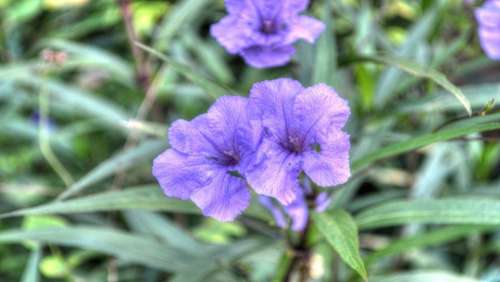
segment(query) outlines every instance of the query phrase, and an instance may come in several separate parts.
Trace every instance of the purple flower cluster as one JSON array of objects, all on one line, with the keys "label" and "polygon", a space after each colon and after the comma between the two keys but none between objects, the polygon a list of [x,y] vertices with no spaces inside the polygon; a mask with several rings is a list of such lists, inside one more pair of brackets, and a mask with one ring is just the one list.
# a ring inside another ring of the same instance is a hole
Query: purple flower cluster
[{"label": "purple flower cluster", "polygon": [[[186,200],[190,199],[207,215],[222,221],[231,221],[246,209],[251,199],[249,185],[257,194],[274,198],[283,205],[286,211],[294,220],[293,229],[299,230],[307,220],[307,208],[305,196],[310,188],[305,189],[300,177],[303,172],[315,183],[321,186],[334,186],[346,182],[350,174],[349,159],[350,144],[348,135],[342,130],[350,114],[349,106],[333,89],[321,83],[305,89],[298,81],[290,79],[278,79],[256,83],[251,90],[249,98],[234,96],[220,97],[207,112],[190,121],[180,120],[173,123],[169,131],[170,148],[158,156],[153,162],[153,173],[167,196]],[[263,200],[265,205],[270,206],[269,200]]]},{"label": "purple flower cluster", "polygon": [[241,55],[249,65],[258,68],[281,66],[287,64],[295,53],[295,49],[292,44],[301,39],[313,43],[324,29],[323,23],[311,17],[300,15],[308,6],[308,0],[224,0],[228,15],[211,27],[211,33],[217,40],[229,53]]},{"label": "purple flower cluster", "polygon": [[478,22],[479,26],[479,36],[482,48],[485,52],[491,59],[500,60],[500,0],[487,0],[482,7],[478,8],[475,12],[476,18]]}]

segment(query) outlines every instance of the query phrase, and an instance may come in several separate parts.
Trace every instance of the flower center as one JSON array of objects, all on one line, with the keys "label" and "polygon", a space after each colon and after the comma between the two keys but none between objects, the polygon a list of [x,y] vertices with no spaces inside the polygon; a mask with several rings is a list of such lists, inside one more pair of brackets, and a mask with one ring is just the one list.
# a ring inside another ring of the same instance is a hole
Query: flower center
[{"label": "flower center", "polygon": [[235,166],[239,164],[240,160],[240,158],[238,154],[237,154],[233,151],[224,151],[224,156],[223,165],[228,166]]},{"label": "flower center", "polygon": [[261,23],[260,31],[265,34],[273,34],[277,32],[278,31],[278,27],[275,21],[271,20],[263,20],[262,25]]},{"label": "flower center", "polygon": [[289,136],[288,138],[288,142],[287,146],[286,146],[288,150],[294,153],[301,153],[303,150],[303,148],[301,140],[296,136]]}]

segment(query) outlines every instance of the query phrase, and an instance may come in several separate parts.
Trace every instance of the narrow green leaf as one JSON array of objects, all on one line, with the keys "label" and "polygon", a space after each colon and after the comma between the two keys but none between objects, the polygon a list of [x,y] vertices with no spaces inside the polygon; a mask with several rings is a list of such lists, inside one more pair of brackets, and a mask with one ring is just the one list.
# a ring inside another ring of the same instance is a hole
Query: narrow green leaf
[{"label": "narrow green leaf", "polygon": [[100,252],[128,261],[163,270],[173,272],[179,269],[188,267],[192,258],[176,250],[147,237],[143,237],[120,231],[101,227],[83,226],[77,226],[75,227],[52,228],[32,230],[11,230],[0,233],[0,242],[5,243],[19,243],[25,240],[32,240],[50,244],[83,248]]},{"label": "narrow green leaf", "polygon": [[371,208],[369,208],[360,213],[355,219],[360,229],[367,229],[404,224],[417,223],[450,224],[463,224],[500,225],[500,200],[476,197],[472,197],[467,199],[463,198],[457,199],[431,199],[407,201],[396,201],[387,203]]},{"label": "narrow green leaf", "polygon": [[371,277],[370,282],[428,282],[432,281],[455,282],[479,282],[479,280],[447,272],[441,271],[419,271],[413,272],[401,273],[383,276],[377,276]]},{"label": "narrow green leaf", "polygon": [[463,106],[466,110],[469,116],[472,114],[471,106],[469,101],[461,90],[461,89],[457,87],[448,80],[445,75],[431,68],[427,68],[411,62],[407,61],[403,59],[398,59],[390,57],[380,56],[367,56],[360,58],[363,60],[378,63],[384,64],[396,67],[412,75],[422,78],[428,79],[434,82],[442,87],[454,95]]},{"label": "narrow green leaf", "polygon": [[[153,185],[137,188],[132,188],[116,191],[106,192],[64,201],[57,201],[35,207],[23,209],[9,213],[1,215],[1,217],[6,217],[28,215],[53,214],[66,214],[96,212],[105,211],[128,210],[136,209],[154,211],[163,211],[192,214],[201,214],[200,210],[189,201],[184,201],[166,197],[158,186]],[[257,218],[267,220],[269,216],[261,211],[263,210],[254,208],[246,210],[245,214]]]},{"label": "narrow green leaf", "polygon": [[127,189],[119,191],[106,192],[64,201],[58,201],[31,208],[24,209],[16,211],[3,215],[2,217],[28,215],[53,214],[68,214],[106,211],[123,210],[138,209],[156,211],[167,211],[183,213],[199,214],[199,210],[189,202],[166,198],[157,186],[145,186],[147,187]]},{"label": "narrow green leaf", "polygon": [[212,281],[211,279],[217,272],[225,269],[234,261],[247,257],[258,251],[272,247],[273,242],[262,238],[251,238],[247,239],[241,240],[228,245],[218,246],[214,248],[210,251],[202,255],[202,257],[191,262],[190,268],[178,272],[172,279],[173,282],[185,282]]},{"label": "narrow green leaf", "polygon": [[184,75],[194,83],[206,91],[209,96],[214,99],[218,98],[220,96],[233,93],[235,92],[224,86],[222,86],[210,79],[196,71],[191,67],[185,64],[176,61],[170,58],[158,51],[139,42],[135,42],[136,45],[142,49],[163,61],[180,73]]},{"label": "narrow green leaf", "polygon": [[499,228],[496,226],[479,226],[461,225],[459,226],[449,226],[428,232],[397,240],[392,242],[383,248],[367,256],[365,261],[368,265],[376,261],[382,257],[391,256],[419,248],[444,244],[454,240],[457,240],[470,235],[487,231]]},{"label": "narrow green leaf", "polygon": [[218,46],[206,42],[195,33],[193,32],[186,32],[182,38],[185,43],[190,50],[199,58],[200,65],[206,67],[208,73],[219,81],[225,84],[232,83],[234,80],[234,76],[226,60],[224,60],[223,55],[224,54]]},{"label": "narrow green leaf", "polygon": [[336,251],[345,263],[355,270],[365,280],[367,280],[367,272],[359,252],[358,230],[356,224],[348,213],[342,210],[335,210],[329,213],[313,213],[312,218],[316,226],[322,234]]},{"label": "narrow green leaf", "polygon": [[176,226],[175,224],[158,214],[150,212],[138,210],[134,210],[130,211],[125,211],[125,217],[128,223],[136,229],[142,229],[139,231],[153,235],[167,243],[187,253],[194,255],[201,253],[203,253],[205,246],[197,241],[187,232]]},{"label": "narrow green leaf", "polygon": [[166,142],[162,140],[155,140],[151,141],[146,141],[140,144],[139,146],[131,148],[125,151],[117,153],[116,155],[105,161],[92,170],[86,175],[72,185],[59,196],[59,199],[65,199],[82,191],[86,188],[112,175],[118,171],[128,169],[141,164],[145,161],[149,161],[166,147]]},{"label": "narrow green leaf", "polygon": [[318,40],[316,47],[315,63],[313,69],[312,80],[313,84],[323,82],[332,85],[332,79],[335,75],[337,67],[337,48],[335,40],[334,27],[334,22],[332,19],[332,2],[326,1],[322,11],[321,19],[326,26],[325,30]]},{"label": "narrow green leaf", "polygon": [[[438,17],[438,11],[437,6],[442,4],[436,3],[434,8],[428,10],[425,15],[419,18],[417,22],[410,28],[407,39],[397,52],[398,57],[410,58],[414,57],[418,46],[422,42],[428,37],[434,26],[434,24]],[[377,85],[375,96],[375,103],[379,106],[384,105],[394,94],[401,79],[401,72],[396,68],[388,68],[381,76]],[[435,2],[441,2],[440,0]]]},{"label": "narrow green leaf", "polygon": [[[401,104],[397,111],[402,113],[425,112],[435,112],[454,111],[463,108],[460,102],[450,96],[443,97],[441,92],[410,101]],[[481,109],[492,99],[500,102],[500,84],[496,83],[489,84],[484,84],[461,87],[465,96],[470,102],[472,108]]]},{"label": "narrow green leaf", "polygon": [[83,113],[91,117],[100,119],[117,128],[123,130],[125,125],[129,118],[125,111],[118,106],[97,96],[75,87],[67,85],[59,81],[41,78],[34,73],[30,65],[14,65],[0,68],[0,77],[6,81],[11,81],[32,87],[34,88],[34,93],[39,93],[44,87],[50,95],[52,104],[62,104],[65,108],[70,109],[74,112]]},{"label": "narrow green leaf", "polygon": [[187,0],[185,1],[181,1],[172,8],[168,15],[165,19],[160,25],[158,35],[155,39],[156,43],[155,47],[156,46],[162,49],[166,46],[168,47],[171,40],[182,27],[191,21],[198,18],[199,15],[201,15],[206,7],[211,1],[205,0]]},{"label": "narrow green leaf", "polygon": [[478,124],[467,124],[466,126],[448,129],[411,138],[401,142],[391,144],[366,155],[353,161],[352,166],[352,171],[358,171],[377,161],[400,154],[417,149],[424,146],[464,136],[472,133],[476,133],[498,129],[500,128],[500,123],[495,123]]},{"label": "narrow green leaf", "polygon": [[32,252],[30,256],[21,280],[23,282],[38,282],[39,280],[39,276],[38,267],[42,256],[40,244],[37,244]]}]

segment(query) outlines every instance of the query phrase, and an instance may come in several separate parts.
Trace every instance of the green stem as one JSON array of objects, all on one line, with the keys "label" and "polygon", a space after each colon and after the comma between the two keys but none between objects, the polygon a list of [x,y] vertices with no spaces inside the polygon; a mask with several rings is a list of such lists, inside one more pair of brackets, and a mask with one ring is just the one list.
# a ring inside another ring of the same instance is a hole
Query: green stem
[{"label": "green stem", "polygon": [[39,110],[40,114],[39,131],[39,141],[41,153],[48,163],[63,181],[67,187],[71,186],[74,182],[73,178],[58,159],[52,149],[50,144],[49,131],[48,121],[49,111],[49,96],[45,85],[40,91],[39,98]]}]

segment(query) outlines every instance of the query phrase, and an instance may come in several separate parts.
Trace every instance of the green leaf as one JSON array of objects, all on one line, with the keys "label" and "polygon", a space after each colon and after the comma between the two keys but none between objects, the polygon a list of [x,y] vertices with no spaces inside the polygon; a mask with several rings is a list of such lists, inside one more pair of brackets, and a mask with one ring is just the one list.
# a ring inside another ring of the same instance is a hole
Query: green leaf
[{"label": "green leaf", "polygon": [[123,130],[125,125],[129,118],[125,111],[118,106],[110,102],[76,87],[70,86],[58,81],[49,79],[45,79],[32,72],[35,65],[13,65],[0,68],[0,77],[5,81],[11,81],[32,87],[34,88],[34,93],[38,93],[45,88],[50,95],[52,104],[62,104],[66,109],[70,109],[74,112],[83,113],[91,117],[100,119],[117,128]]},{"label": "green leaf", "polygon": [[11,4],[7,7],[8,9],[2,13],[5,17],[5,23],[10,26],[11,25],[15,26],[16,25],[30,20],[37,15],[42,12],[42,0],[19,0],[19,1],[12,2],[16,4]]},{"label": "green leaf", "polygon": [[234,92],[226,87],[219,84],[208,78],[204,75],[196,71],[190,66],[183,63],[178,62],[170,58],[158,51],[139,42],[135,42],[136,45],[147,52],[165,62],[177,71],[185,76],[189,79],[194,83],[206,91],[209,96],[215,99],[223,95],[230,94],[234,94]]},{"label": "green leaf", "polygon": [[23,219],[22,226],[23,229],[28,230],[42,229],[50,227],[63,227],[67,225],[67,222],[63,218],[55,216],[31,215],[33,216],[28,216]]},{"label": "green leaf", "polygon": [[59,199],[65,199],[82,191],[86,188],[106,178],[111,176],[115,173],[122,170],[122,171],[136,166],[141,164],[145,161],[149,161],[166,147],[166,142],[162,140],[154,140],[150,141],[145,141],[137,146],[118,153],[114,156],[100,164],[62,193],[59,197]]},{"label": "green leaf", "polygon": [[[200,214],[200,210],[189,201],[184,201],[166,197],[158,186],[152,185],[138,188],[131,188],[118,191],[105,192],[63,201],[58,201],[30,208],[23,209],[2,215],[1,217],[6,217],[28,215],[55,214],[66,214],[83,213],[105,211],[128,210],[137,209],[153,211],[163,211],[192,214]],[[267,214],[262,213],[262,209],[253,208],[246,211],[245,214],[254,217],[264,219],[268,218]]]},{"label": "green leaf", "polygon": [[384,64],[396,67],[412,75],[422,78],[428,79],[434,82],[442,87],[454,95],[457,100],[461,103],[466,110],[469,116],[471,116],[472,112],[470,103],[462,91],[448,80],[445,75],[431,68],[427,68],[411,62],[407,61],[403,59],[398,59],[390,57],[380,56],[367,56],[360,58],[363,60]]},{"label": "green leaf", "polygon": [[38,268],[42,255],[41,251],[41,247],[37,244],[30,256],[21,280],[23,282],[38,282],[39,280],[39,275]]},{"label": "green leaf", "polygon": [[[398,51],[396,55],[400,57],[409,58],[414,57],[418,46],[426,39],[432,30],[438,17],[438,9],[435,8],[441,4],[437,3],[434,8],[428,10],[409,30],[407,39]],[[397,87],[401,80],[401,72],[395,68],[388,68],[381,76],[378,83],[375,96],[375,102],[378,106],[382,106],[392,97],[395,92]],[[441,2],[440,0],[435,2]]]},{"label": "green leaf", "polygon": [[449,199],[431,199],[407,201],[396,201],[383,204],[365,210],[358,215],[355,219],[360,229],[367,229],[404,224],[417,223],[450,224],[500,225],[500,200],[476,197],[471,198]]},{"label": "green leaf", "polygon": [[[472,124],[468,124],[462,127],[447,129],[436,132],[423,135],[417,137],[413,137],[408,140],[391,144],[384,147],[353,161],[352,166],[352,170],[356,172],[364,168],[377,161],[400,154],[417,149],[421,147],[435,143],[444,141],[464,136],[472,133],[476,133],[498,129],[500,128],[500,123],[491,123],[479,124],[476,123]],[[475,121],[475,119],[471,119],[470,122]]]},{"label": "green leaf", "polygon": [[153,235],[172,246],[174,246],[187,253],[195,255],[203,251],[205,246],[194,239],[190,234],[174,224],[159,214],[138,210],[134,210],[130,211],[125,211],[125,217],[127,221],[134,229],[144,233]]},{"label": "green leaf", "polygon": [[337,70],[337,49],[334,31],[334,22],[332,19],[332,2],[326,1],[322,11],[321,19],[326,26],[325,30],[318,40],[316,47],[315,63],[313,68],[312,81],[313,84],[322,82],[332,85],[332,78],[334,77]]},{"label": "green leaf", "polygon": [[31,208],[24,209],[16,211],[3,215],[3,217],[27,215],[56,214],[68,214],[106,211],[125,210],[138,209],[156,211],[167,211],[183,213],[196,214],[200,213],[198,209],[188,201],[183,201],[165,197],[161,191],[157,186],[145,186],[147,187],[127,189],[119,191],[106,192],[64,201],[58,201]]},{"label": "green leaf", "polygon": [[87,226],[77,226],[75,227],[51,228],[39,230],[11,230],[0,233],[0,242],[5,243],[19,243],[25,240],[33,240],[45,243],[66,246],[77,247],[96,251],[110,255],[131,262],[171,272],[188,267],[192,259],[184,254],[175,249],[149,238],[136,235],[108,228]]},{"label": "green leaf", "polygon": [[355,223],[349,214],[342,210],[335,210],[329,213],[313,213],[312,218],[316,227],[318,228],[320,232],[327,240],[336,251],[345,263],[346,263],[357,272],[365,280],[367,280],[367,272],[359,252],[358,230]]},{"label": "green leaf", "polygon": [[181,1],[173,7],[164,21],[160,24],[157,38],[155,38],[156,46],[162,49],[164,46],[168,46],[171,40],[181,28],[189,22],[198,18],[204,11],[206,7],[211,1],[205,0],[187,0],[185,1]]},{"label": "green leaf", "polygon": [[179,271],[171,280],[174,282],[183,282],[212,281],[211,278],[219,271],[223,270],[232,264],[231,262],[251,255],[256,252],[266,249],[271,248],[274,242],[260,238],[250,238],[238,241],[228,245],[218,246],[202,255],[201,259],[193,260],[190,265],[190,268]]},{"label": "green leaf", "polygon": [[60,279],[64,278],[68,273],[69,268],[63,257],[59,255],[50,255],[52,256],[47,256],[43,258],[43,259],[40,263],[40,270],[42,274],[46,277],[55,279],[59,278]]},{"label": "green leaf", "polygon": [[391,275],[383,276],[377,276],[371,277],[370,282],[427,282],[431,281],[462,282],[479,282],[479,280],[455,274],[442,271],[419,271],[415,272],[401,273]]},{"label": "green leaf", "polygon": [[[463,108],[460,102],[450,96],[442,97],[442,93],[437,93],[403,103],[399,106],[397,111],[402,113],[427,112],[435,112],[454,111]],[[500,102],[500,84],[494,83],[489,84],[471,85],[462,87],[463,92],[465,96],[470,102],[472,108],[481,109],[492,99]]]},{"label": "green leaf", "polygon": [[234,81],[234,75],[231,70],[227,62],[224,60],[223,55],[224,54],[219,47],[213,44],[209,44],[201,39],[198,35],[193,32],[186,32],[182,38],[188,48],[196,55],[200,62],[200,66],[205,66],[209,74],[215,78],[219,81],[225,84],[230,83]]},{"label": "green leaf", "polygon": [[374,252],[366,257],[366,261],[367,265],[375,262],[382,257],[391,256],[416,249],[425,247],[442,245],[451,241],[460,239],[470,235],[496,229],[499,227],[495,226],[479,226],[462,225],[458,226],[450,226],[441,228],[424,233],[393,241],[388,245],[381,249]]}]

